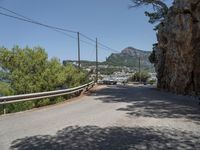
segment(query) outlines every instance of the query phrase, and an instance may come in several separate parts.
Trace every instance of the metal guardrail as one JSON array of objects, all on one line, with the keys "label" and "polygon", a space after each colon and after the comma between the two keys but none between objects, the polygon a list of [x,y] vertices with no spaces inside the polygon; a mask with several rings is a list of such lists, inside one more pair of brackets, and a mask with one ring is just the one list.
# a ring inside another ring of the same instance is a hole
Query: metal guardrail
[{"label": "metal guardrail", "polygon": [[0,105],[3,105],[13,103],[27,101],[42,99],[46,98],[50,98],[60,96],[67,95],[82,91],[85,89],[87,90],[91,88],[91,86],[92,88],[94,84],[93,80],[92,82],[76,87],[68,89],[57,90],[53,91],[43,92],[27,94],[17,95],[12,96],[8,96],[0,97]]}]

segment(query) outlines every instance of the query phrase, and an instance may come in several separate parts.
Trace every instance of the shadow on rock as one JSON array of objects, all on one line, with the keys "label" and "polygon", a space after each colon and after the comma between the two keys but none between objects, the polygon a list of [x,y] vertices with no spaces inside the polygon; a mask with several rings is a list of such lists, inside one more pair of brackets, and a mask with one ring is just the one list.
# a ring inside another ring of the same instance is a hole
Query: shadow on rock
[{"label": "shadow on rock", "polygon": [[140,149],[138,150],[145,149],[151,150],[166,149],[190,149],[194,150],[195,149],[200,149],[200,142],[199,140],[200,136],[195,136],[188,132],[182,132],[178,130],[161,129],[145,128],[138,128],[116,127],[112,127],[102,128],[95,126],[86,126],[82,127],[76,126],[71,126],[57,132],[56,136],[46,135],[41,135],[23,138],[24,139],[18,139],[12,142],[11,149],[24,150],[47,150],[51,149],[56,150],[97,150],[95,149],[104,150],[117,150]]}]

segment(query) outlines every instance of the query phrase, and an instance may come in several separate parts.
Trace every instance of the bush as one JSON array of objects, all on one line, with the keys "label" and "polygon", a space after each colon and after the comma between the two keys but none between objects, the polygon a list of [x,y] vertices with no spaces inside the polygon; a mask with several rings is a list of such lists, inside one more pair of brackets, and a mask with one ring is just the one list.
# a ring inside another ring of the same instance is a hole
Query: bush
[{"label": "bush", "polygon": [[13,91],[12,88],[11,88],[9,83],[4,82],[0,81],[0,97],[1,95],[4,96],[12,95]]},{"label": "bush", "polygon": [[128,79],[128,81],[135,82],[139,82],[139,81],[143,82],[147,82],[147,81],[150,76],[148,73],[149,72],[145,72],[143,71],[141,72],[137,72],[132,76]]},{"label": "bush", "polygon": [[54,102],[55,104],[58,103],[65,101],[65,98],[63,97],[59,97],[55,98]]},{"label": "bush", "polygon": [[156,83],[156,80],[152,79],[148,81],[149,82],[147,83],[152,85]]},{"label": "bush", "polygon": [[12,113],[22,111],[31,109],[35,107],[35,103],[32,101],[28,101],[24,102],[20,102],[11,104],[7,104],[5,105],[6,113]]},{"label": "bush", "polygon": [[[78,86],[85,83],[89,81],[87,72],[79,69],[72,65],[67,65],[65,66],[60,63],[59,59],[56,58],[48,59],[48,56],[44,49],[40,47],[28,48],[30,47],[20,48],[16,46],[11,50],[4,48],[0,48],[0,69],[1,67],[0,76],[0,81],[7,81],[5,82],[0,82],[0,95],[11,95],[26,94],[31,93],[48,91]],[[35,107],[39,107],[56,103],[65,100],[61,97],[56,98],[40,100],[23,102],[12,104],[6,104],[7,112],[14,112],[31,109]],[[0,107],[0,111],[2,114],[3,107]]]}]

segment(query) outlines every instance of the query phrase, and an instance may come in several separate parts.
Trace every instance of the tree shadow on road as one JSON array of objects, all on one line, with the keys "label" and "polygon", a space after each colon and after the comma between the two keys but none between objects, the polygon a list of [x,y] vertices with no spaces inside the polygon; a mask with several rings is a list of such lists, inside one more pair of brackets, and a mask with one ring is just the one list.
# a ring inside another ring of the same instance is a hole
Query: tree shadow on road
[{"label": "tree shadow on road", "polygon": [[196,149],[200,149],[200,142],[199,140],[200,136],[195,136],[191,134],[193,133],[187,132],[182,132],[177,130],[159,129],[147,128],[143,128],[135,127],[137,128],[119,127],[110,127],[102,128],[95,126],[86,126],[82,127],[76,126],[69,126],[57,132],[55,136],[49,135],[40,135],[18,139],[12,142],[10,149],[14,150],[117,150],[140,149],[138,150],[145,149],[151,150],[168,149],[189,149],[193,150]]},{"label": "tree shadow on road", "polygon": [[164,118],[183,118],[190,119],[197,122],[194,123],[200,124],[200,107],[195,99],[191,97],[177,95],[167,92],[160,91],[154,88],[146,87],[142,87],[120,86],[109,86],[105,89],[103,89],[97,92],[95,96],[97,96],[95,100],[100,100],[106,103],[113,103],[124,102],[128,104],[127,107],[117,109],[120,111],[125,111],[131,116],[145,117]]}]

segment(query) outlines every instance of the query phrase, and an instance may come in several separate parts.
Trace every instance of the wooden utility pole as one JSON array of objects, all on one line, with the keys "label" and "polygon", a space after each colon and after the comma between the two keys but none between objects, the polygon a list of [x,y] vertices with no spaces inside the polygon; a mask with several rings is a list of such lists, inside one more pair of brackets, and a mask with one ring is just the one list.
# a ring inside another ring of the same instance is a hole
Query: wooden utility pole
[{"label": "wooden utility pole", "polygon": [[141,83],[141,60],[139,55],[139,83]]},{"label": "wooden utility pole", "polygon": [[96,37],[96,83],[98,83],[98,39]]},{"label": "wooden utility pole", "polygon": [[77,32],[78,46],[78,66],[80,70],[80,34],[81,33]]}]

